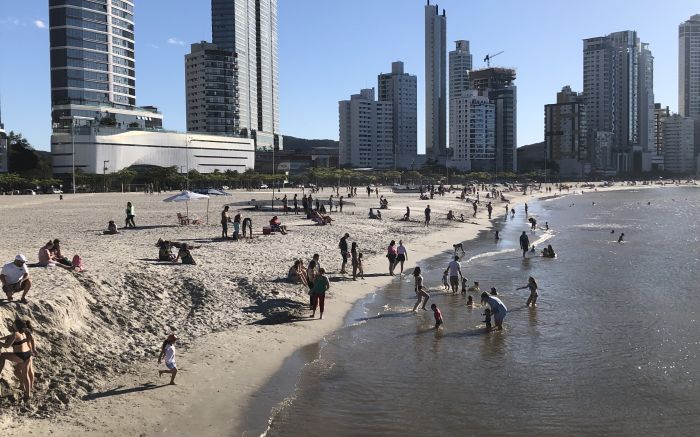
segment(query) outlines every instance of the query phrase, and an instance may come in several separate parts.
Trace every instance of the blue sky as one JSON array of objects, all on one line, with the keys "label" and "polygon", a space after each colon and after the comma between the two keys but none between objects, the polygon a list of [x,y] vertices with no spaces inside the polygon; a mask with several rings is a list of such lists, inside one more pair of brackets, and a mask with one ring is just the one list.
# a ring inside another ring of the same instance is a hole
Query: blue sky
[{"label": "blue sky", "polygon": [[[518,144],[523,145],[543,140],[543,105],[554,101],[556,92],[568,84],[579,92],[582,87],[582,39],[622,30],[636,30],[643,41],[648,42],[655,58],[655,100],[677,111],[678,24],[700,11],[700,4],[695,0],[654,1],[650,0],[593,0],[573,2],[562,0],[495,0],[484,2],[461,0],[445,0],[437,3],[447,11],[447,38],[450,51],[457,39],[469,39],[476,67],[481,67],[484,54],[504,51],[492,64],[517,68],[518,104]],[[405,61],[407,72],[419,75],[419,152],[424,149],[424,47],[423,0],[279,0],[281,115],[281,133],[308,138],[338,138],[337,102],[366,87],[376,87],[377,73],[389,71],[392,60]],[[190,43],[211,39],[209,0],[138,0],[136,7],[136,32],[137,104],[158,106],[164,114],[166,129],[185,130],[184,59]],[[0,88],[5,129],[22,132],[37,149],[48,150],[50,133],[50,90],[47,0],[0,0]]]}]

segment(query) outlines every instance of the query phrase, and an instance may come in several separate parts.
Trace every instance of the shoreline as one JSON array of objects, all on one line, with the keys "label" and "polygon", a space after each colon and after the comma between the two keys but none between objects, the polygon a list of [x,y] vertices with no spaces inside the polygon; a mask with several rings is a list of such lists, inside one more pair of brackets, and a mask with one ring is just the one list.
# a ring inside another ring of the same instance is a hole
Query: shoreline
[{"label": "shoreline", "polygon": [[[227,330],[198,337],[188,349],[178,355],[181,373],[178,377],[179,386],[160,390],[158,378],[154,377],[155,363],[143,362],[136,365],[130,374],[116,376],[110,385],[116,388],[90,401],[82,401],[70,408],[62,418],[47,420],[25,420],[19,423],[5,423],[3,429],[11,435],[43,434],[66,435],[77,432],[86,435],[154,435],[175,431],[181,434],[203,436],[229,434],[240,429],[248,412],[251,401],[276,373],[282,369],[285,361],[302,348],[320,342],[328,335],[345,326],[348,314],[358,302],[389,284],[394,279],[390,276],[376,275],[365,280],[333,282],[327,301],[326,319],[321,320],[302,319],[275,325],[246,324]],[[495,221],[503,217],[503,209],[501,203],[494,208],[494,219],[488,220],[483,206],[477,217],[479,224],[454,222],[455,226],[442,227],[437,231],[408,240],[409,259],[406,268],[449,249],[454,242],[468,242],[477,237],[480,231],[492,229]],[[582,190],[578,189],[568,193],[536,193],[529,195],[509,193],[512,206],[553,197],[560,198]],[[369,273],[386,272],[386,261],[381,250],[378,254],[367,259],[365,270]],[[599,192],[645,188],[639,186],[627,187],[605,188]],[[456,201],[454,209],[465,206],[464,201]],[[340,233],[342,225],[334,225]],[[333,266],[335,260],[325,264]]]}]

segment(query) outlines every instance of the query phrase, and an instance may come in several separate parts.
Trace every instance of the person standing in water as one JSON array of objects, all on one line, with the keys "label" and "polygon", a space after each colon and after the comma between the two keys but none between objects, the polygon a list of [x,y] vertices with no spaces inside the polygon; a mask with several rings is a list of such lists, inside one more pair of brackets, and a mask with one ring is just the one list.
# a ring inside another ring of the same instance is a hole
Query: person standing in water
[{"label": "person standing in water", "polygon": [[461,271],[461,266],[459,262],[459,257],[455,256],[453,261],[450,262],[448,266],[449,274],[449,281],[452,292],[456,294],[458,292],[458,288],[461,278],[463,278],[463,275]]},{"label": "person standing in water", "polygon": [[411,312],[415,312],[422,301],[422,309],[427,311],[426,306],[427,302],[430,298],[429,294],[425,290],[423,284],[423,279],[420,267],[415,267],[413,274],[415,281],[415,292],[417,300]]},{"label": "person standing in water", "polygon": [[622,233],[621,233],[618,239],[618,243],[622,243],[624,240],[624,235],[626,234]]},{"label": "person standing in water", "polygon": [[504,319],[507,314],[507,308],[499,298],[491,295],[485,292],[481,293],[481,304],[483,305],[487,304],[491,310],[491,314],[493,317],[495,322],[496,328],[499,331],[503,329],[503,323]]},{"label": "person standing in water", "polygon": [[530,296],[528,298],[526,302],[526,306],[528,307],[532,305],[533,308],[536,307],[536,303],[538,295],[537,290],[538,290],[538,286],[534,278],[531,275],[528,279],[528,284],[521,287],[515,289],[518,290],[529,288],[530,292]]},{"label": "person standing in water", "polygon": [[522,250],[522,255],[524,259],[530,247],[530,244],[529,239],[526,233],[526,231],[523,231],[520,237],[520,247]]},{"label": "person standing in water", "polygon": [[443,323],[443,320],[441,312],[438,308],[436,304],[431,304],[431,308],[433,311],[434,316],[435,320],[435,324],[434,329],[438,329]]},{"label": "person standing in water", "polygon": [[167,373],[171,375],[170,385],[176,385],[174,381],[178,371],[175,360],[175,351],[174,344],[178,339],[174,333],[171,333],[162,344],[161,352],[158,359],[158,365],[165,357],[165,364],[168,370],[159,370],[159,378],[162,374]]}]

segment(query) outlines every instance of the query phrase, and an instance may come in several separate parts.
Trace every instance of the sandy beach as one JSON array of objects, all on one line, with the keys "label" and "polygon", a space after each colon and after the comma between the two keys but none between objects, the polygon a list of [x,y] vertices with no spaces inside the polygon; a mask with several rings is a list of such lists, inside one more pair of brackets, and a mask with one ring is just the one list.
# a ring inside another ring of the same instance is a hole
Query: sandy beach
[{"label": "sandy beach", "polygon": [[[66,195],[61,202],[57,196],[1,196],[0,201],[4,215],[0,259],[4,264],[22,252],[35,263],[38,249],[48,240],[59,237],[64,255],[81,254],[87,270],[78,274],[58,268],[30,268],[33,286],[26,305],[2,301],[0,314],[5,321],[20,317],[33,320],[39,353],[34,364],[37,374],[34,399],[28,407],[16,400],[21,393],[8,363],[2,375],[3,398],[0,428],[8,435],[153,435],[168,434],[208,436],[235,434],[251,399],[296,349],[316,342],[343,325],[346,314],[358,300],[391,282],[385,252],[388,241],[402,239],[409,250],[406,273],[421,259],[452,249],[452,244],[471,239],[490,226],[483,200],[476,219],[471,219],[472,205],[458,199],[458,192],[421,202],[416,194],[394,194],[387,189],[379,191],[391,202],[381,221],[367,219],[367,210],[379,204],[374,194],[369,198],[360,186],[355,206],[346,206],[344,212],[331,214],[335,221],[330,226],[315,226],[302,215],[279,215],[290,231],[287,235],[260,235],[272,212],[241,211],[243,217],[252,217],[255,239],[243,241],[220,241],[219,214],[224,204],[254,198],[271,198],[271,192],[233,192],[232,196],[211,198],[209,202],[209,225],[179,226],[175,214],[185,211],[185,205],[161,202],[172,193],[148,195],[142,193]],[[308,300],[305,287],[285,282],[288,269],[298,257],[306,262],[317,252],[332,281],[323,320],[309,319]],[[338,273],[340,266],[338,241],[346,231],[364,254],[366,279],[355,281]],[[157,358],[163,338],[173,330],[181,339],[177,346],[178,386],[167,386],[167,377],[158,378]],[[157,262],[156,242],[160,238],[201,246],[193,251],[197,266],[174,265]],[[135,203],[137,228],[114,235],[101,235],[110,219],[123,226],[126,201]],[[558,192],[525,195],[506,192],[513,206]],[[205,218],[207,200],[189,203],[189,214]],[[432,206],[431,228],[422,227],[424,205]],[[449,209],[468,218],[465,223],[445,220]],[[504,203],[494,202],[494,218],[505,213]],[[401,221],[406,206],[411,206],[412,221]],[[318,197],[326,202],[331,192],[327,187]],[[279,193],[292,197],[295,189]]]}]

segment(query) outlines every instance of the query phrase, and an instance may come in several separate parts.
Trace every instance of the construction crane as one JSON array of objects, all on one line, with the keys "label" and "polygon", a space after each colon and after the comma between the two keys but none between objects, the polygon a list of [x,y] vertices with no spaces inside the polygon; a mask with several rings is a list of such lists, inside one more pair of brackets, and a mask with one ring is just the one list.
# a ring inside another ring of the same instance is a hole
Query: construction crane
[{"label": "construction crane", "polygon": [[487,67],[490,67],[490,60],[493,58],[505,52],[503,51],[501,51],[495,54],[487,54],[484,59],[484,63],[485,61],[487,63]]}]

